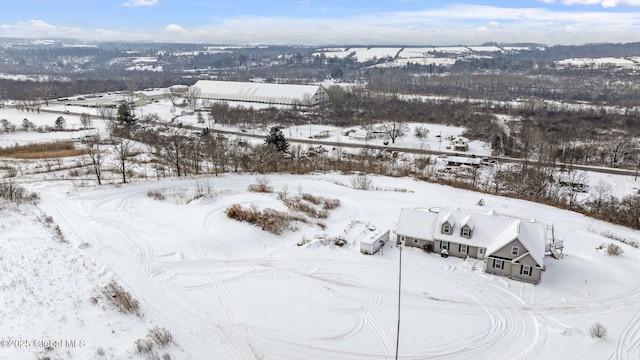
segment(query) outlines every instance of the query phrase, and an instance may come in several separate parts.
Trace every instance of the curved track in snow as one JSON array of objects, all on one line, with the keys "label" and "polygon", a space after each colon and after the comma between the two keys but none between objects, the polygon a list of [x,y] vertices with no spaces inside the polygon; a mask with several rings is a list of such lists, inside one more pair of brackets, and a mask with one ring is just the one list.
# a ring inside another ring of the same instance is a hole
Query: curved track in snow
[{"label": "curved track in snow", "polygon": [[[81,191],[70,195],[52,191],[43,196],[43,209],[54,217],[72,243],[89,245],[86,250],[114,273],[140,300],[148,315],[170,324],[183,349],[196,348],[206,353],[208,343],[214,342],[225,350],[211,357],[238,359],[276,358],[283,359],[325,359],[391,359],[395,352],[397,289],[397,249],[385,249],[385,257],[363,256],[353,249],[305,249],[248,225],[229,220],[223,211],[233,203],[268,206],[273,200],[240,195],[219,196],[203,205],[171,205],[147,198],[146,191],[151,185]],[[510,281],[484,274],[472,267],[448,267],[456,262],[432,256],[420,261],[441,262],[439,272],[458,271],[465,273],[441,278],[425,272],[424,263],[403,262],[403,299],[401,333],[401,359],[450,359],[539,358],[544,351],[552,329],[566,327],[557,317],[565,315],[606,314],[637,309],[618,339],[611,359],[631,359],[640,357],[640,283],[629,289],[606,298],[571,301],[536,301],[534,285],[509,286]],[[342,224],[357,219],[370,209],[355,200],[341,197],[341,205],[327,222]],[[438,332],[437,324],[429,323],[430,319],[458,322],[460,331],[456,334]],[[429,256],[420,253],[406,256]]]}]

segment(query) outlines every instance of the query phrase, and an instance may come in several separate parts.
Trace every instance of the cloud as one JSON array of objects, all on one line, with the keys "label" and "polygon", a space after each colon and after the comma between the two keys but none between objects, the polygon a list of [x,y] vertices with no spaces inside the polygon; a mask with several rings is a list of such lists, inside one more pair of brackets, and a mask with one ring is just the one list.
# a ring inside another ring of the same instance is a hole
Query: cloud
[{"label": "cloud", "polygon": [[51,37],[68,37],[83,40],[106,40],[208,42],[235,44],[297,44],[320,45],[334,44],[373,45],[452,45],[457,44],[474,45],[490,41],[506,43],[532,42],[550,45],[602,42],[637,42],[640,31],[640,12],[633,9],[622,9],[614,11],[602,10],[599,4],[604,0],[599,0],[597,8],[587,12],[582,8],[506,7],[460,4],[417,11],[365,12],[352,16],[329,17],[316,13],[303,18],[288,17],[248,16],[213,18],[205,26],[190,21],[188,29],[174,23],[155,29],[138,27],[114,28],[85,28],[67,27],[38,20],[33,20],[12,24],[0,23],[0,37],[46,38]]},{"label": "cloud", "polygon": [[[571,6],[574,5],[600,5],[604,8],[609,8],[621,6],[640,7],[640,0],[562,0],[561,2],[565,5]],[[544,2],[556,2],[553,0],[541,0]]]},{"label": "cloud", "polygon": [[81,35],[84,31],[80,28],[76,27],[61,27],[50,24],[42,20],[37,19],[35,20],[28,20],[23,22],[19,22],[15,24],[0,24],[0,36],[11,36],[28,38],[32,38],[36,37],[40,38],[57,37],[73,37]]},{"label": "cloud", "polygon": [[578,33],[578,29],[574,28],[576,27],[570,26],[566,26],[565,29],[566,32],[570,34],[576,34]]},{"label": "cloud", "polygon": [[188,31],[179,25],[175,24],[171,24],[167,26],[166,26],[163,31],[171,33],[180,33],[185,34],[183,33],[188,33]]},{"label": "cloud", "polygon": [[128,0],[128,1],[122,4],[121,6],[130,7],[154,6],[158,4],[160,0]]}]

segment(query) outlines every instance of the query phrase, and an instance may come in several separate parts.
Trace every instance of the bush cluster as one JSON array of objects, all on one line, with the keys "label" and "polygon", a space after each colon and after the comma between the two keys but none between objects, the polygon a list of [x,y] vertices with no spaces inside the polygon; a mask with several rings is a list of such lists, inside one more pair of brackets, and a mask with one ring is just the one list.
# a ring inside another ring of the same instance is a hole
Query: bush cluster
[{"label": "bush cluster", "polygon": [[596,322],[591,326],[590,330],[590,334],[592,338],[602,338],[606,336],[607,332],[607,330],[605,326],[598,322]]},{"label": "bush cluster", "polygon": [[320,219],[324,219],[328,217],[328,211],[336,208],[340,205],[340,201],[337,199],[330,199],[302,192],[300,196],[292,197],[279,197],[287,207],[293,210],[302,212],[311,218]]},{"label": "bush cluster", "polygon": [[166,199],[166,196],[159,190],[148,190],[147,192],[147,196],[153,199],[160,201],[162,201]]},{"label": "bush cluster", "polygon": [[615,256],[620,255],[624,252],[622,248],[618,245],[614,243],[609,243],[604,246],[606,250],[607,255]]},{"label": "bush cluster", "polygon": [[102,289],[102,293],[106,301],[108,302],[121,312],[124,313],[130,313],[140,315],[139,308],[139,302],[132,297],[132,295],[114,281],[112,281]]},{"label": "bush cluster", "polygon": [[289,228],[290,222],[294,220],[300,220],[304,221],[304,219],[297,217],[291,215],[274,209],[268,208],[261,211],[254,207],[249,208],[245,208],[238,204],[235,204],[226,210],[226,214],[229,218],[245,222],[259,226],[264,230],[276,234],[280,234]]},{"label": "bush cluster", "polygon": [[3,182],[0,182],[0,200],[5,202],[18,204],[29,203],[36,204],[39,200],[38,194],[31,192],[29,192],[20,185],[16,184],[12,181],[7,181]]}]

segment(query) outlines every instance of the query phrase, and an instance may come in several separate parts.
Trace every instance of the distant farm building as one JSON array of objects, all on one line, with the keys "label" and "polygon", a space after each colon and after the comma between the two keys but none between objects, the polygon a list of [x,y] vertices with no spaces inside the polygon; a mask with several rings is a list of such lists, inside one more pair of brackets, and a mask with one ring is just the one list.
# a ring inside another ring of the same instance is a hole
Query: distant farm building
[{"label": "distant farm building", "polygon": [[448,166],[464,166],[479,167],[481,163],[482,159],[478,158],[471,157],[455,156],[448,156],[446,160]]},{"label": "distant farm building", "polygon": [[263,103],[266,104],[298,106],[315,106],[321,103],[329,100],[327,93],[321,86],[313,85],[277,84],[268,83],[246,82],[220,81],[200,80],[193,85],[196,94],[199,99],[210,100]]},{"label": "distant farm building", "polygon": [[170,93],[175,96],[185,97],[188,91],[189,87],[186,85],[172,85],[174,86],[170,86],[169,89]]}]

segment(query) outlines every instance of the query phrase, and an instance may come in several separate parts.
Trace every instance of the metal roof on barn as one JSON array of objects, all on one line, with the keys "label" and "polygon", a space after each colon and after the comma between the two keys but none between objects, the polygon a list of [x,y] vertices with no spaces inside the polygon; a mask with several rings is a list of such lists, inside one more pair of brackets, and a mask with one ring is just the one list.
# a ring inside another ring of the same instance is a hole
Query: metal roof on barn
[{"label": "metal roof on barn", "polygon": [[325,90],[321,86],[315,85],[282,84],[264,83],[222,81],[201,80],[192,85],[199,90],[198,98],[213,100],[266,103],[267,104],[292,105],[313,106],[328,100],[328,96]]}]

